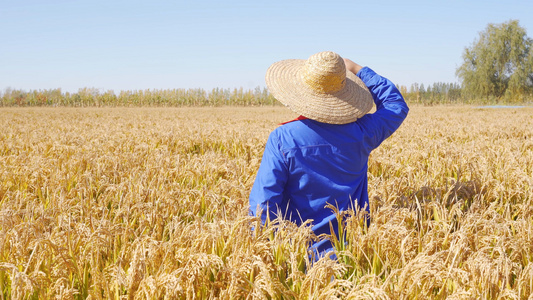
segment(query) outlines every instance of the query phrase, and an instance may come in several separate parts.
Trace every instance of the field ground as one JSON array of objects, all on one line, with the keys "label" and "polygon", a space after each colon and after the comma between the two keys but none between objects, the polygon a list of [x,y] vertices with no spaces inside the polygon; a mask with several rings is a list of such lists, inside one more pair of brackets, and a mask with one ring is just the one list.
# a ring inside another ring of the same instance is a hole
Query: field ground
[{"label": "field ground", "polygon": [[311,265],[308,260],[306,245],[314,236],[307,226],[298,227],[280,220],[262,228],[255,218],[247,216],[247,198],[269,133],[281,122],[296,116],[284,107],[241,108],[0,108],[0,299],[92,298],[187,299],[324,299],[328,298],[381,299],[532,299],[533,287],[533,108],[479,108],[464,106],[415,106],[400,129],[372,153],[369,163],[369,184],[372,224],[368,229],[360,216],[351,216],[345,226],[348,243],[339,249],[338,260],[323,259]]}]

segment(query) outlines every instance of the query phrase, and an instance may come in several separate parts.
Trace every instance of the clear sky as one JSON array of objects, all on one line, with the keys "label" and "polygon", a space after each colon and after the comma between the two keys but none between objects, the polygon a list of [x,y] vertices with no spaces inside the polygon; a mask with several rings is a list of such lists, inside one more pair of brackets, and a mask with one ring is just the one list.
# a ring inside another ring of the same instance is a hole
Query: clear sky
[{"label": "clear sky", "polygon": [[224,88],[265,86],[264,75],[269,65],[275,61],[292,58],[305,59],[317,52],[329,50],[367,66],[398,84],[409,86],[413,83],[456,82],[455,70],[461,64],[464,48],[470,46],[489,23],[502,23],[516,18],[527,31],[529,37],[533,37],[533,0],[452,0],[446,1],[412,0],[353,1],[230,0],[209,1],[66,0],[0,0],[0,92],[8,88],[28,90],[60,88],[64,91],[77,92],[79,88],[88,87],[118,92],[124,90],[187,88]]}]

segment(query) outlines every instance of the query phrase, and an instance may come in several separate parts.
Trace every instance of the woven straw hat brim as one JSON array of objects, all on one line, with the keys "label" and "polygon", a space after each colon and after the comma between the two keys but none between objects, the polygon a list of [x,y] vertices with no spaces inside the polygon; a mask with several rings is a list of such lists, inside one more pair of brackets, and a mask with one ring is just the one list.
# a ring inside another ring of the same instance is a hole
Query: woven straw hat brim
[{"label": "woven straw hat brim", "polygon": [[300,75],[300,71],[305,64],[305,60],[299,59],[290,59],[277,62],[271,65],[266,74],[266,83],[273,96],[279,101],[295,112],[306,117],[320,122],[332,124],[343,124],[350,123],[355,121],[370,111],[373,106],[373,99],[368,89],[362,81],[356,75],[349,71],[346,71],[346,83],[343,89],[335,93],[322,93],[314,90],[304,83]]}]

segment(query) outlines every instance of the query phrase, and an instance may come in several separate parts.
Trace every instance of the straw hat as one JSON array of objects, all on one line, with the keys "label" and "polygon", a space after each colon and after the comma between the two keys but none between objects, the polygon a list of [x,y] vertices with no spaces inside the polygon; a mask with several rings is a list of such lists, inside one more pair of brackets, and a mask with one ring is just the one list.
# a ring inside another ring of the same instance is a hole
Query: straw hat
[{"label": "straw hat", "polygon": [[292,59],[280,61],[271,65],[266,74],[266,83],[270,91],[276,99],[295,112],[309,118],[320,122],[332,124],[345,124],[355,121],[370,111],[373,105],[373,98],[364,83],[354,74],[347,70],[343,59],[336,53],[327,51],[314,54],[306,60],[300,59]]}]

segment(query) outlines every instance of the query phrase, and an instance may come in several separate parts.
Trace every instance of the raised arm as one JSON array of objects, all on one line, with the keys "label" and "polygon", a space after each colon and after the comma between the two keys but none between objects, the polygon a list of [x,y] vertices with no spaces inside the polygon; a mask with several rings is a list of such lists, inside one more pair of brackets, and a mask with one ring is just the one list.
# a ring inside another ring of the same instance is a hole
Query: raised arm
[{"label": "raised arm", "polygon": [[346,68],[358,76],[365,83],[373,97],[376,108],[376,112],[372,114],[368,114],[357,120],[357,122],[365,134],[367,143],[370,151],[379,146],[382,142],[396,131],[408,114],[409,109],[402,95],[393,83],[388,79],[377,74],[368,67],[364,67],[350,60],[345,58]]}]

